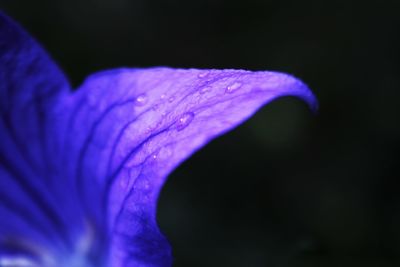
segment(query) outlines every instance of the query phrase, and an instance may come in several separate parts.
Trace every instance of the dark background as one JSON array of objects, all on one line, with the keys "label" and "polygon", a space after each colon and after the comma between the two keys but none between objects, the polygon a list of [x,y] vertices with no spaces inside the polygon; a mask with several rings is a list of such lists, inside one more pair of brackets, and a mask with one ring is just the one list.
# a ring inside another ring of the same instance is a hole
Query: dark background
[{"label": "dark background", "polygon": [[400,193],[398,180],[399,122],[400,5],[398,1],[240,1],[230,0],[188,1],[136,0],[60,1],[0,0],[0,8],[24,25],[48,50],[69,76],[74,85],[79,85],[85,76],[95,71],[123,66],[142,67],[165,65],[174,67],[267,69],[292,73],[307,82],[320,100],[320,112],[314,117],[301,101],[285,97],[264,108],[241,127],[214,141],[187,161],[171,175],[161,195],[158,216],[161,228],[172,243],[176,267],[253,266],[397,266],[400,253]]}]

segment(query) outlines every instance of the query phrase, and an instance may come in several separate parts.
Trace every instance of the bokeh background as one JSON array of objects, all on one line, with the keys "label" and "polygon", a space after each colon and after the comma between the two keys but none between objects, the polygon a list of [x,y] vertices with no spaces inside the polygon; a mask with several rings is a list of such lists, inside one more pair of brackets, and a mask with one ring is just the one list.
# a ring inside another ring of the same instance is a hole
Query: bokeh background
[{"label": "bokeh background", "polygon": [[399,266],[400,246],[399,142],[400,88],[400,1],[335,1],[207,0],[203,1],[153,0],[42,0],[0,0],[0,8],[21,23],[43,44],[65,71],[77,87],[90,72],[122,66],[142,67],[157,66],[212,68],[237,68],[255,70],[275,70],[291,73],[303,79],[314,91],[321,103],[317,116],[311,114],[304,103],[292,98],[282,98],[265,107],[246,123],[228,134],[214,141],[187,161],[171,175],[160,197],[158,219],[163,231],[168,237],[173,247],[176,267],[319,266]]}]

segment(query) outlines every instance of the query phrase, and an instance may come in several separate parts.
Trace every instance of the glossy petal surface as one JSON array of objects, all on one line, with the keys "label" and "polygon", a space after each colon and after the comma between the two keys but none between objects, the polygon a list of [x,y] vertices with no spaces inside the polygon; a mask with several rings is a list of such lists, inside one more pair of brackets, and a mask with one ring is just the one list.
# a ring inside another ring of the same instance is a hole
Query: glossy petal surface
[{"label": "glossy petal surface", "polygon": [[0,76],[8,82],[0,84],[1,103],[0,148],[0,255],[11,255],[10,249],[16,242],[15,251],[21,251],[23,246],[45,266],[71,266],[71,261],[76,266],[170,266],[172,260],[168,243],[156,225],[156,203],[159,192],[168,174],[184,160],[212,139],[240,124],[265,104],[278,97],[291,95],[302,98],[315,108],[316,100],[310,91],[302,82],[286,74],[271,72],[254,72],[239,70],[210,70],[157,68],[143,69],[121,69],[102,72],[90,76],[77,91],[71,92],[62,75],[36,44],[16,26],[0,15]]}]

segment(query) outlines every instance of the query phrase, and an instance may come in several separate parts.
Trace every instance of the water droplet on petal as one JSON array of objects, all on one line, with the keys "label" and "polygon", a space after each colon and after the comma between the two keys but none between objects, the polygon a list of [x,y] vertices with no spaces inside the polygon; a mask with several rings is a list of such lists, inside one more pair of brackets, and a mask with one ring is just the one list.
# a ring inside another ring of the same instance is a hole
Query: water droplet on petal
[{"label": "water droplet on petal", "polygon": [[172,95],[168,100],[170,103],[174,101],[175,99],[174,95],[173,97]]},{"label": "water droplet on petal", "polygon": [[148,98],[146,94],[140,94],[142,95],[138,95],[135,100],[135,104],[139,106],[142,106],[146,104],[148,100]]},{"label": "water droplet on petal", "polygon": [[141,178],[137,181],[135,181],[135,187],[139,189],[149,190],[148,189],[150,188],[150,184],[148,179],[144,178]]},{"label": "water droplet on petal", "polygon": [[158,157],[158,155],[156,154],[154,154],[151,156],[153,160],[156,160]]},{"label": "water droplet on petal", "polygon": [[188,112],[186,113],[185,113],[178,119],[177,124],[177,130],[180,131],[187,127],[192,121],[194,117],[194,113],[192,112]]},{"label": "water droplet on petal", "polygon": [[238,89],[242,86],[242,83],[238,82],[236,82],[232,84],[227,87],[225,91],[227,92],[225,93],[232,93]]},{"label": "water droplet on petal", "polygon": [[206,86],[202,88],[201,88],[199,92],[200,94],[204,94],[210,91],[211,91],[211,87],[207,86]]},{"label": "water droplet on petal", "polygon": [[208,72],[202,72],[198,74],[198,78],[203,78],[207,76],[208,74]]},{"label": "water droplet on petal", "polygon": [[122,176],[120,180],[120,186],[124,189],[126,189],[128,187],[129,183],[129,177],[125,175],[126,176]]},{"label": "water droplet on petal", "polygon": [[161,99],[165,99],[166,95],[164,94],[163,93],[160,97]]},{"label": "water droplet on petal", "polygon": [[148,180],[146,179],[147,180],[143,181],[143,188],[147,190],[148,189],[150,188],[150,184]]}]

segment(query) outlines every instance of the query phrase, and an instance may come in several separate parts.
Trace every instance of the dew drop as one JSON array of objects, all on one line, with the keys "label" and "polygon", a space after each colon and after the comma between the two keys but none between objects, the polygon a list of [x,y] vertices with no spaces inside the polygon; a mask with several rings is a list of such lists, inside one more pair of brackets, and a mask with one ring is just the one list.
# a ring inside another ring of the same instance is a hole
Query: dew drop
[{"label": "dew drop", "polygon": [[202,88],[201,88],[199,92],[200,94],[204,94],[210,92],[211,91],[211,87],[207,86]]},{"label": "dew drop", "polygon": [[128,187],[129,183],[129,177],[127,176],[122,176],[120,180],[120,184],[121,188],[126,189]]},{"label": "dew drop", "polygon": [[194,117],[194,113],[192,112],[186,112],[178,119],[177,124],[177,130],[180,131],[187,127],[192,121]]},{"label": "dew drop", "polygon": [[147,191],[150,187],[150,184],[148,180],[146,179],[142,182],[142,186],[144,190],[145,188]]},{"label": "dew drop", "polygon": [[239,82],[236,82],[232,84],[227,87],[225,91],[227,92],[225,93],[232,93],[241,87],[243,85]]},{"label": "dew drop", "polygon": [[139,106],[142,106],[146,104],[148,100],[148,98],[146,94],[140,94],[142,95],[138,95],[135,100],[135,104]]},{"label": "dew drop", "polygon": [[175,99],[174,95],[173,97],[172,95],[168,100],[170,103],[174,101]]},{"label": "dew drop", "polygon": [[165,93],[164,95],[163,93],[160,97],[161,99],[165,99],[166,97]]},{"label": "dew drop", "polygon": [[203,78],[207,76],[208,74],[208,72],[202,72],[198,74],[198,78]]}]

